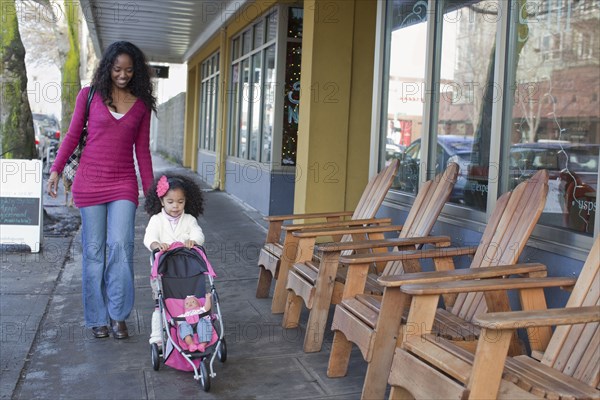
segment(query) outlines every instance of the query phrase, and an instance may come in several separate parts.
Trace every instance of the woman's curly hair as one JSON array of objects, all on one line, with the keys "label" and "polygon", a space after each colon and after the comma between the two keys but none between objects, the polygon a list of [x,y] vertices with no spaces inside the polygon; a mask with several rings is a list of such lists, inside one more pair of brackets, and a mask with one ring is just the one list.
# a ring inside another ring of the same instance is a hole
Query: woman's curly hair
[{"label": "woman's curly hair", "polygon": [[[182,175],[170,174],[165,174],[169,185],[169,190],[178,189],[182,189],[186,199],[184,212],[197,218],[199,216],[203,213],[203,203],[204,201],[202,192],[199,186],[191,179]],[[151,216],[160,213],[162,209],[160,198],[157,193],[157,185],[160,177],[154,180],[154,182],[146,194],[144,209]]]},{"label": "woman's curly hair", "polygon": [[96,91],[109,106],[113,104],[111,71],[118,56],[126,54],[131,57],[133,64],[133,75],[131,79],[128,83],[127,87],[135,97],[141,99],[147,108],[156,111],[156,98],[153,94],[153,86],[151,80],[152,75],[144,54],[138,47],[131,43],[126,41],[118,41],[111,44],[104,53],[94,74],[91,85],[95,87]]}]

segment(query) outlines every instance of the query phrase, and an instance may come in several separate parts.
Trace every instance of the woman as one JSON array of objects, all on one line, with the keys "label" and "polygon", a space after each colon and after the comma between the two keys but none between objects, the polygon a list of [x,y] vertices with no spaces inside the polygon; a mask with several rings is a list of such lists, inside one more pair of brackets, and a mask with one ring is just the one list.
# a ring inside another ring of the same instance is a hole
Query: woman
[{"label": "woman", "polygon": [[[107,48],[94,75],[92,85],[95,89],[89,111],[87,140],[72,187],[72,194],[75,205],[80,209],[82,220],[83,268],[83,299],[85,323],[96,338],[109,337],[109,326],[115,339],[128,338],[126,322],[134,303],[133,256],[135,212],[138,204],[139,192],[133,156],[134,150],[140,173],[144,194],[153,182],[153,174],[149,143],[150,114],[156,110],[156,99],[153,95],[149,69],[144,55],[140,49],[128,42],[120,41],[112,44]],[[49,196],[56,197],[59,177],[69,157],[77,145],[84,125],[84,115],[90,87],[86,87],[79,92],[70,126],[51,169],[48,185]]]}]

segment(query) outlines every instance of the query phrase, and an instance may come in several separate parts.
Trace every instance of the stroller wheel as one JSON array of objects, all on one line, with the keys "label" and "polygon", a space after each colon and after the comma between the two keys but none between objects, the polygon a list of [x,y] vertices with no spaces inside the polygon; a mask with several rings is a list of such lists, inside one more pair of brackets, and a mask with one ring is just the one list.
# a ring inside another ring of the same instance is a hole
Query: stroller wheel
[{"label": "stroller wheel", "polygon": [[151,344],[151,354],[152,366],[155,371],[158,371],[160,366],[160,359],[158,346],[156,343],[152,343],[154,344]]},{"label": "stroller wheel", "polygon": [[218,352],[217,350],[217,355],[220,362],[224,363],[226,361],[227,357],[227,350],[225,338],[222,338],[221,341],[219,348]]},{"label": "stroller wheel", "polygon": [[210,378],[211,380],[206,363],[207,365],[207,360],[205,359],[200,362],[200,380],[199,382],[205,392],[209,392],[211,383]]}]

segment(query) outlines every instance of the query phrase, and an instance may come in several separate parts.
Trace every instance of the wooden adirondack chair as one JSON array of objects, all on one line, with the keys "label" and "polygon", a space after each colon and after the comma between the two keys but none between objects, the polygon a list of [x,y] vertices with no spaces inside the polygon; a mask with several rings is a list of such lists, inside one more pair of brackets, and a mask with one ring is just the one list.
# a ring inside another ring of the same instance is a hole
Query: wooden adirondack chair
[{"label": "wooden adirondack chair", "polygon": [[[548,189],[548,172],[540,171],[530,179],[500,197],[484,231],[479,246],[472,248],[444,248],[428,250],[395,252],[384,254],[341,256],[340,262],[348,264],[349,268],[347,281],[341,303],[336,306],[332,326],[335,333],[327,372],[329,377],[338,377],[346,374],[352,343],[357,345],[368,364],[362,396],[369,399],[382,399],[385,393],[387,380],[395,348],[400,338],[399,332],[404,311],[408,305],[410,297],[397,289],[401,286],[410,283],[478,279],[515,274],[524,274],[534,277],[546,276],[545,266],[538,264],[529,264],[514,266],[543,210]],[[471,342],[479,335],[479,329],[470,323],[473,317],[484,312],[502,310],[508,308],[508,298],[505,292],[491,292],[485,297],[480,293],[443,296],[447,309],[437,309],[434,328],[437,335],[464,344]],[[362,294],[368,263],[384,261],[399,264],[391,274],[380,277],[378,281],[385,289],[382,299]],[[436,271],[415,273],[409,260],[433,257]],[[452,257],[475,253],[469,269],[454,270]],[[512,344],[512,354],[522,351],[518,341],[514,340]],[[402,325],[402,330],[415,329],[410,325]]]},{"label": "wooden adirondack chair", "polygon": [[[339,303],[346,278],[346,269],[338,269],[339,258],[343,251],[364,252],[381,250],[386,251],[388,247],[398,247],[402,249],[414,249],[417,244],[434,243],[439,246],[450,245],[449,237],[428,237],[444,205],[449,197],[456,182],[459,170],[458,164],[450,163],[444,172],[422,186],[400,231],[399,240],[393,241],[385,240],[381,232],[371,232],[368,238],[378,240],[372,241],[337,243],[319,247],[320,253],[320,263],[312,260],[311,254],[307,252],[303,258],[297,259],[289,273],[287,282],[288,296],[282,324],[284,328],[297,328],[303,302],[310,311],[305,335],[304,352],[321,351],[330,305]],[[375,281],[381,273],[388,273],[382,268],[371,273],[367,279],[367,292],[381,295],[384,289]],[[300,239],[299,247],[314,247],[315,240],[310,231],[300,231],[292,234]],[[340,234],[353,232],[356,239],[357,233],[356,229],[334,232]]]},{"label": "wooden adirondack chair", "polygon": [[[465,282],[448,282],[436,284],[405,285],[401,291],[414,296],[409,316],[409,323],[415,323],[425,327],[431,326],[432,316],[430,304],[443,293],[457,293],[474,290],[491,291],[514,289],[520,290],[523,311],[511,312],[493,312],[476,317],[474,322],[482,329],[475,356],[444,340],[433,340],[426,329],[411,337],[406,336],[400,348],[396,350],[389,381],[392,386],[391,398],[403,398],[410,395],[419,398],[550,398],[559,399],[600,398],[600,238],[597,238],[576,282],[574,278],[527,278],[495,279]],[[517,328],[530,328],[530,338],[543,352],[534,352],[531,357],[523,355],[507,358],[507,350],[512,336]],[[545,309],[544,287],[567,287],[575,284],[565,309]],[[549,327],[553,325],[559,325],[553,333]]]},{"label": "wooden adirondack chair", "polygon": [[[391,219],[378,219],[374,218],[392,183],[399,164],[399,160],[394,160],[369,181],[360,199],[354,212],[349,211],[326,213],[303,214],[265,217],[269,224],[266,241],[259,255],[258,265],[260,269],[256,293],[256,297],[263,298],[268,296],[272,281],[276,279],[273,298],[272,313],[283,313],[287,294],[285,287],[289,268],[294,261],[298,248],[297,244],[298,240],[291,234],[295,231],[311,228],[320,229],[328,227],[359,226],[374,224],[389,224]],[[304,220],[326,219],[327,222],[308,223],[288,225],[283,225],[285,221]],[[333,240],[350,240],[350,237],[337,237]],[[280,239],[283,231],[285,236],[282,243]],[[350,221],[342,219],[346,217],[351,217]]]}]

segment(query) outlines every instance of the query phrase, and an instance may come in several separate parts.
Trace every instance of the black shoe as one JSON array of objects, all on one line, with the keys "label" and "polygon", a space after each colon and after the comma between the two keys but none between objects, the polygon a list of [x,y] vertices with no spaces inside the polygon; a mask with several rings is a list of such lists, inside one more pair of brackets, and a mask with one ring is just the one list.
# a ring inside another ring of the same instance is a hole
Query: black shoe
[{"label": "black shoe", "polygon": [[93,334],[95,338],[104,338],[109,336],[109,330],[107,326],[100,326],[98,327],[92,327],[91,329]]},{"label": "black shoe", "polygon": [[114,321],[113,319],[112,324],[112,329],[113,337],[116,339],[121,339],[128,338],[128,332],[127,327],[125,321]]}]

